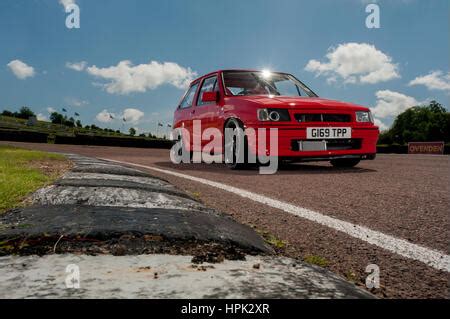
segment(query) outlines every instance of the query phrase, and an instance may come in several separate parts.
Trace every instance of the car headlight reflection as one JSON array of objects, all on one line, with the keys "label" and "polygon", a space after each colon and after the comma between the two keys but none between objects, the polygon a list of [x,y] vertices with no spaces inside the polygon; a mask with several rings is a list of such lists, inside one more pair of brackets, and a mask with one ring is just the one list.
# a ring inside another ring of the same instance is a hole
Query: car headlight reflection
[{"label": "car headlight reflection", "polygon": [[270,121],[274,122],[285,121],[290,121],[290,118],[288,110],[284,109],[269,109],[263,108],[265,109],[258,109],[257,115],[259,121]]},{"label": "car headlight reflection", "polygon": [[356,120],[357,122],[368,123],[366,122],[372,123],[374,122],[373,119],[372,115],[370,111],[359,111],[357,112],[356,113]]}]

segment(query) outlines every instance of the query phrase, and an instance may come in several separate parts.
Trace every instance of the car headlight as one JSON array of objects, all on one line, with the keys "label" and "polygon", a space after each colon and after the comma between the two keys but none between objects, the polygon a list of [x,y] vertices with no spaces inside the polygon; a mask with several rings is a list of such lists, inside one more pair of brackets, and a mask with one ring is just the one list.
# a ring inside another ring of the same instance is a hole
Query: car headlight
[{"label": "car headlight", "polygon": [[374,121],[372,115],[370,111],[359,111],[357,112],[356,113],[356,121],[359,122],[368,122],[373,123]]},{"label": "car headlight", "polygon": [[258,120],[263,121],[270,121],[274,122],[283,121],[290,121],[290,118],[288,110],[284,109],[269,109],[263,108],[265,109],[259,109],[257,110],[257,114]]}]

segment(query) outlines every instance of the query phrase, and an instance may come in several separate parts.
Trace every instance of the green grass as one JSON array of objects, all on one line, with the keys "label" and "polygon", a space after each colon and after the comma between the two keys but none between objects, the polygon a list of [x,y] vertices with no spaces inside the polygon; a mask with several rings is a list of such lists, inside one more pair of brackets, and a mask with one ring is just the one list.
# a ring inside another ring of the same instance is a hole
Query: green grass
[{"label": "green grass", "polygon": [[345,275],[346,279],[351,282],[356,283],[358,281],[358,277],[356,273],[352,270],[350,270],[345,273]]},{"label": "green grass", "polygon": [[321,267],[325,267],[329,265],[329,261],[324,258],[324,257],[313,255],[307,255],[309,256],[305,256],[304,261],[308,263],[316,265]]},{"label": "green grass", "polygon": [[13,147],[0,145],[0,213],[12,208],[20,206],[26,196],[47,184],[52,182],[57,177],[55,173],[49,172],[44,173],[37,168],[32,167],[36,161],[65,161],[66,159],[61,155],[35,151],[26,150]]},{"label": "green grass", "polygon": [[253,226],[252,226],[258,234],[262,236],[266,243],[267,243],[277,249],[281,249],[280,250],[285,248],[287,244],[287,242],[278,238],[272,234],[266,231],[264,231],[257,229]]}]

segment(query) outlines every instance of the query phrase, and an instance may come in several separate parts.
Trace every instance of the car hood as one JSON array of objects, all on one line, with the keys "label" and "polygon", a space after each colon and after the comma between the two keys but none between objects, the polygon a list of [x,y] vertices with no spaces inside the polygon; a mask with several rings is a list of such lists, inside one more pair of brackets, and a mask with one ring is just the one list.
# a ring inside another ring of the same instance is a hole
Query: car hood
[{"label": "car hood", "polygon": [[258,104],[262,107],[280,108],[297,109],[322,109],[345,110],[362,110],[364,111],[369,109],[366,107],[350,103],[316,97],[312,98],[308,97],[300,97],[258,96],[242,96],[238,97],[232,97]]}]

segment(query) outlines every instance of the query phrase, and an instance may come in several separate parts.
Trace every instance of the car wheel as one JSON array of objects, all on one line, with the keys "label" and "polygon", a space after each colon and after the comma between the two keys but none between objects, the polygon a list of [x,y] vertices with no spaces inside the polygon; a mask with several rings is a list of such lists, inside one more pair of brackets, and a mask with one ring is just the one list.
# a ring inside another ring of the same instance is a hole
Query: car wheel
[{"label": "car wheel", "polygon": [[225,125],[224,135],[227,129],[233,131],[233,136],[228,138],[226,136],[224,139],[224,161],[228,168],[236,170],[239,169],[245,169],[248,165],[248,146],[247,139],[244,133],[244,129],[242,124],[238,120],[233,118],[227,121]]},{"label": "car wheel", "polygon": [[330,161],[333,166],[339,168],[350,168],[356,166],[360,161],[360,159],[334,159]]}]

